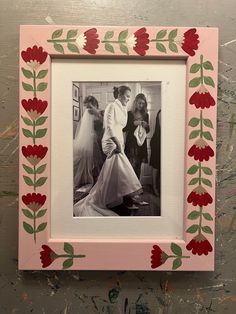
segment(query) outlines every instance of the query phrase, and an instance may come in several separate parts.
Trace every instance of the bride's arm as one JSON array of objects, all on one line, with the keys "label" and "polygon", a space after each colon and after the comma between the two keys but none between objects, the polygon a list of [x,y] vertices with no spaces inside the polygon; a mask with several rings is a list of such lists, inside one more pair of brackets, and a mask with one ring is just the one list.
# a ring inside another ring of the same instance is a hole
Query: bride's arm
[{"label": "bride's arm", "polygon": [[115,135],[114,132],[114,119],[115,111],[114,104],[110,104],[108,108],[107,109],[106,120],[106,124],[107,130],[112,140],[116,145],[116,153],[120,153],[121,151],[121,146],[119,141]]}]

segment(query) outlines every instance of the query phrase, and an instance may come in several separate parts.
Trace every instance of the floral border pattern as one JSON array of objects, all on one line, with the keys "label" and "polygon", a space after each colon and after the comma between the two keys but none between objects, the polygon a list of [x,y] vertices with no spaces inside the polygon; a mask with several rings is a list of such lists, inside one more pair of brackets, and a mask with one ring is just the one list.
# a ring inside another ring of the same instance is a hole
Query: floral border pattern
[{"label": "floral border pattern", "polygon": [[[188,176],[193,176],[187,185],[194,187],[187,197],[187,203],[195,208],[188,213],[187,220],[195,222],[186,229],[187,234],[195,234],[186,246],[186,253],[183,252],[184,247],[172,242],[169,247],[162,249],[162,245],[152,244],[150,268],[155,269],[165,264],[168,260],[172,261],[172,270],[176,270],[183,266],[183,261],[187,263],[193,255],[208,255],[213,250],[209,236],[213,234],[211,227],[206,223],[214,220],[209,205],[213,202],[213,198],[208,189],[212,187],[211,177],[214,171],[206,164],[214,155],[214,151],[211,145],[213,138],[211,132],[214,128],[213,122],[204,116],[205,110],[215,106],[216,102],[209,90],[215,87],[215,82],[209,73],[214,70],[211,60],[205,59],[206,55],[200,55],[199,62],[191,64],[191,59],[198,51],[200,43],[199,36],[196,28],[190,28],[183,32],[177,28],[163,28],[158,30],[154,36],[149,34],[145,26],[134,31],[127,28],[118,32],[108,27],[104,34],[100,34],[96,27],[82,32],[77,28],[67,30],[60,28],[53,31],[47,43],[52,45],[57,54],[76,54],[87,53],[95,56],[100,48],[113,55],[120,54],[128,55],[133,54],[144,57],[148,53],[150,46],[154,44],[158,55],[164,56],[168,54],[173,55],[182,50],[190,59],[190,74],[195,76],[189,82],[189,88],[196,89],[190,97],[188,103],[196,108],[200,114],[191,117],[187,126],[192,129],[189,135],[189,140],[193,141],[187,155],[194,161],[187,171]],[[20,116],[25,126],[22,130],[22,135],[30,141],[28,145],[20,148],[25,161],[21,166],[24,170],[23,181],[32,191],[21,196],[25,208],[21,208],[24,218],[22,226],[25,232],[32,235],[33,242],[37,244],[37,235],[46,229],[47,223],[40,220],[48,212],[44,205],[48,197],[39,191],[46,184],[47,176],[40,176],[46,171],[47,165],[43,160],[47,154],[49,148],[40,144],[47,133],[47,128],[43,127],[48,117],[43,115],[48,106],[48,102],[40,97],[40,93],[47,90],[48,84],[42,80],[47,76],[49,69],[43,66],[49,54],[40,46],[34,45],[21,52],[21,57],[25,64],[21,69],[24,79],[22,86],[23,90],[29,94],[29,99],[21,99],[21,105],[26,115]],[[74,254],[74,247],[68,243],[64,243],[63,249],[66,254],[58,254],[55,249],[45,244],[41,245],[40,257],[43,268],[48,268],[56,259],[65,258],[61,269],[67,269],[71,267],[75,258],[85,258],[84,254],[78,255]],[[171,250],[171,254],[166,253]]]}]

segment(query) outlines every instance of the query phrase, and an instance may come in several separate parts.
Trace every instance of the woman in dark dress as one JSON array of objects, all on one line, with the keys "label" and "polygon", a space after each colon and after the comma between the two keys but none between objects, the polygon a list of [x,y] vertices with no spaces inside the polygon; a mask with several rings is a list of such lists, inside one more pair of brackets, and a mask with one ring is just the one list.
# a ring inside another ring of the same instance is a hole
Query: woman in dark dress
[{"label": "woman in dark dress", "polygon": [[161,166],[161,110],[159,110],[157,114],[156,119],[155,129],[152,137],[150,143],[151,151],[150,162],[150,166],[152,166],[153,170],[153,189],[155,194],[159,196],[160,194],[161,186],[160,182]]},{"label": "woman in dark dress", "polygon": [[149,116],[147,112],[147,102],[146,98],[144,94],[140,93],[135,98],[133,106],[133,110],[128,112],[128,118],[126,127],[122,130],[126,132],[126,137],[125,152],[138,178],[140,179],[141,165],[143,163],[147,163],[148,161],[147,145],[147,141],[146,137],[141,147],[138,143],[137,139],[135,135],[135,131],[138,126],[142,126],[145,130],[147,134],[150,130],[149,125]]}]

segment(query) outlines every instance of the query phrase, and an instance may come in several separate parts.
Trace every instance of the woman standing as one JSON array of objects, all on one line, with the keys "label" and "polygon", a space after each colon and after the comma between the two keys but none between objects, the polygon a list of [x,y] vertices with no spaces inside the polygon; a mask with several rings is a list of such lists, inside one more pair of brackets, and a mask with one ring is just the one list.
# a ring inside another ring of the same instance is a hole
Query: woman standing
[{"label": "woman standing", "polygon": [[105,159],[102,151],[101,142],[103,130],[103,119],[102,115],[98,109],[98,103],[95,97],[91,96],[87,96],[84,101],[85,110],[77,128],[74,143],[74,184],[75,188],[82,192],[87,192],[91,189],[99,174]]},{"label": "woman standing", "polygon": [[[147,112],[147,102],[146,98],[144,94],[140,93],[135,98],[133,105],[133,110],[128,112],[128,119],[127,124],[123,131],[127,132],[125,148],[125,152],[129,160],[132,165],[137,176],[140,180],[141,165],[143,162],[146,163],[148,162],[147,144],[146,135],[150,130],[149,125],[149,116]],[[143,132],[140,135],[140,139],[137,137],[139,132]]]},{"label": "woman standing", "polygon": [[107,157],[98,178],[97,182],[86,197],[78,202],[74,206],[74,216],[110,216],[117,215],[116,213],[108,208],[118,201],[122,202],[125,196],[141,192],[142,188],[140,183],[129,161],[124,153],[124,144],[123,129],[127,122],[127,111],[126,106],[130,98],[130,88],[126,86],[120,86],[118,89],[118,98],[106,107],[104,115],[104,133],[102,141],[102,148]]}]

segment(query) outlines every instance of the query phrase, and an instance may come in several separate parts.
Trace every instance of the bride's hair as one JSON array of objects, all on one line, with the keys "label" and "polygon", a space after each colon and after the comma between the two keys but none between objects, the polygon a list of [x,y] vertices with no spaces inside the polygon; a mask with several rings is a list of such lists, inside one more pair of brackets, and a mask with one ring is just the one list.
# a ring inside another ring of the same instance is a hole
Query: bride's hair
[{"label": "bride's hair", "polygon": [[84,100],[84,104],[86,104],[91,103],[94,108],[95,106],[98,110],[98,108],[99,107],[97,99],[93,96],[89,95],[91,96],[86,96]]},{"label": "bride's hair", "polygon": [[118,97],[121,96],[123,96],[127,90],[131,92],[131,91],[130,87],[123,85],[122,85],[118,87]]},{"label": "bride's hair", "polygon": [[143,113],[147,113],[147,101],[146,96],[142,93],[138,93],[140,94],[137,94],[134,100],[133,105],[133,110],[131,110],[135,113],[137,110],[137,104],[139,99],[143,100],[145,103],[145,104],[142,111]]},{"label": "bride's hair", "polygon": [[118,97],[119,91],[118,87],[114,86],[113,89],[113,95],[116,100]]}]

